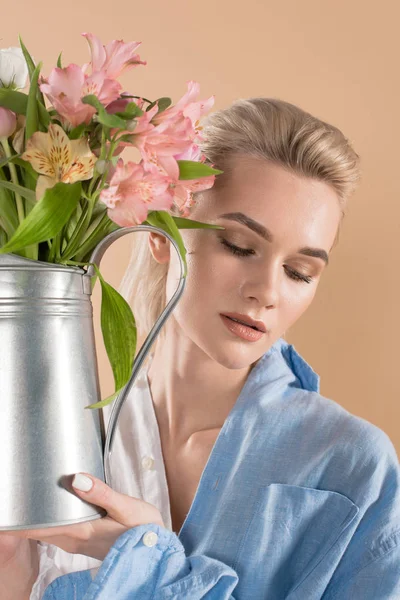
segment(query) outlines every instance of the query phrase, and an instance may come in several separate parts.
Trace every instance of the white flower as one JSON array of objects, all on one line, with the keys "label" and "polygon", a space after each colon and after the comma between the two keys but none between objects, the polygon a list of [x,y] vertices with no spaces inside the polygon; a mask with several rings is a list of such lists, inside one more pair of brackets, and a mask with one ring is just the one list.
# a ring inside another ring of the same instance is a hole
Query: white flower
[{"label": "white flower", "polygon": [[4,87],[16,89],[21,89],[25,87],[28,75],[28,68],[21,48],[17,47],[10,47],[5,49],[0,49],[0,88]]}]

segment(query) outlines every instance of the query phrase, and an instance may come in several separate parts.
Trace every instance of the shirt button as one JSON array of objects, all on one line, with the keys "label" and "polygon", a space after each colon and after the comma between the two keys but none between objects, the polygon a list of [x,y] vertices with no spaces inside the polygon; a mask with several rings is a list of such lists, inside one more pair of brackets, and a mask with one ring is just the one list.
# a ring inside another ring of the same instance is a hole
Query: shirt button
[{"label": "shirt button", "polygon": [[148,547],[152,547],[157,544],[158,538],[158,534],[152,531],[149,531],[144,534],[143,538],[143,544]]},{"label": "shirt button", "polygon": [[145,456],[142,460],[142,467],[146,470],[152,470],[154,465],[154,460],[153,458],[149,456]]}]

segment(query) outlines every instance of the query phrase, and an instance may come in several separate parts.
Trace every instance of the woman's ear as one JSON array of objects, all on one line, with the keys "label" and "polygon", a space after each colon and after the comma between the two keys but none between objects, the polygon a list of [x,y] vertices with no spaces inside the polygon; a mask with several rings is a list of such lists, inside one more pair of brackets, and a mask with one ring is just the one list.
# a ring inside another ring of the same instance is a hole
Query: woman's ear
[{"label": "woman's ear", "polygon": [[169,239],[165,236],[161,234],[150,232],[148,240],[151,253],[154,259],[159,263],[164,263],[169,262],[170,258],[170,243]]}]

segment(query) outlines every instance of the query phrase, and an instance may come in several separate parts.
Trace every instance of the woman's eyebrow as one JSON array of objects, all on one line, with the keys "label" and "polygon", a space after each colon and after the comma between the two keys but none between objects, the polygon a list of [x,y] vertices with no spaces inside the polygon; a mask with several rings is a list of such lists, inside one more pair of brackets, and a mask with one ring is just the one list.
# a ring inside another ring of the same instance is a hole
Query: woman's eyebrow
[{"label": "woman's eyebrow", "polygon": [[[226,219],[235,221],[246,226],[267,241],[272,242],[274,238],[272,233],[263,225],[241,212],[233,212],[231,213],[225,213],[218,216],[217,219]],[[298,250],[298,253],[305,255],[322,259],[328,266],[329,260],[328,253],[323,249],[307,247],[304,247]]]}]

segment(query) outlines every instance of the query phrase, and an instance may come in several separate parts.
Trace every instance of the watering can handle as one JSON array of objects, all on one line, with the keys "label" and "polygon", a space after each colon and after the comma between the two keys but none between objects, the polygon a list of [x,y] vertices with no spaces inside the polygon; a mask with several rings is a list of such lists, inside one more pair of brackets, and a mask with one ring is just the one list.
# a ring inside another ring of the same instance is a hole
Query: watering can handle
[{"label": "watering can handle", "polygon": [[[113,443],[118,417],[122,408],[124,400],[126,399],[138,373],[156,337],[182,295],[186,283],[185,270],[184,264],[177,243],[170,235],[160,228],[148,225],[138,225],[140,226],[126,227],[115,230],[105,237],[96,247],[92,253],[89,262],[99,266],[101,260],[105,252],[114,241],[123,236],[134,231],[147,231],[161,234],[168,238],[177,251],[180,264],[181,271],[179,283],[175,292],[146,338],[135,360],[130,378],[125,386],[114,401],[107,429],[104,452],[105,482],[112,488],[110,462]],[[85,276],[93,277],[95,274],[94,267],[90,265]]]}]

